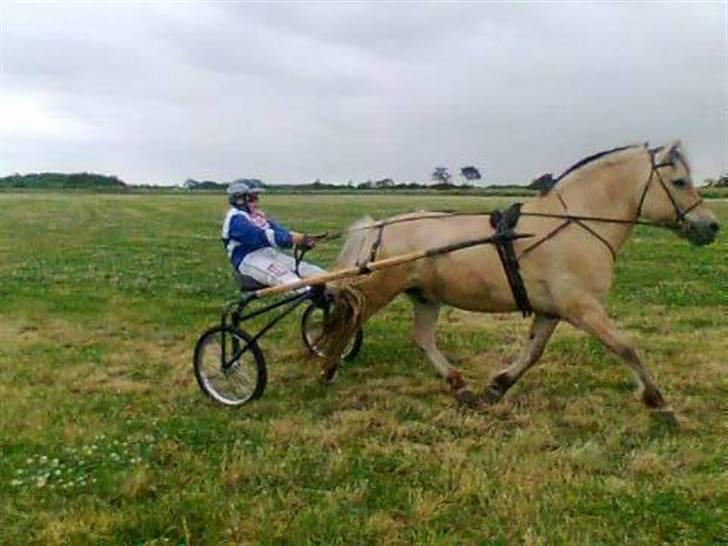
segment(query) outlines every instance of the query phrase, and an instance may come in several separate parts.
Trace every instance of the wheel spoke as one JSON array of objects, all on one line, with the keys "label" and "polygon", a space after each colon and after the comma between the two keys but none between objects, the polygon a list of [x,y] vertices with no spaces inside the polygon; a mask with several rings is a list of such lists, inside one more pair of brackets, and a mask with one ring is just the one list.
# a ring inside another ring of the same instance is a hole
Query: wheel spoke
[{"label": "wheel spoke", "polygon": [[[201,387],[206,393],[219,402],[228,405],[240,405],[245,403],[262,392],[265,380],[264,362],[257,362],[261,356],[257,349],[251,349],[251,343],[239,334],[232,330],[227,330],[224,335],[225,341],[224,353],[230,364],[227,368],[223,368],[223,337],[221,328],[210,330],[200,341],[195,354],[195,369]],[[236,360],[231,359],[240,352]],[[257,366],[263,366],[262,372]],[[240,348],[245,348],[241,353]]]}]

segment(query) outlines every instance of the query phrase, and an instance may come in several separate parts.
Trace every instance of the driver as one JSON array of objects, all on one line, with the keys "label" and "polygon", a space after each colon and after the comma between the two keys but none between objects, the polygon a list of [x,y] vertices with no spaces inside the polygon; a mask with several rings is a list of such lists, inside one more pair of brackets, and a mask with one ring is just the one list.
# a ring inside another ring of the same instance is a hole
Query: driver
[{"label": "driver", "polygon": [[237,181],[230,184],[227,190],[229,202],[231,206],[225,217],[222,228],[222,238],[230,261],[235,270],[244,276],[250,277],[262,285],[269,286],[284,284],[326,272],[322,269],[306,262],[300,262],[298,269],[300,276],[296,274],[295,259],[279,250],[297,245],[313,248],[315,240],[302,233],[291,231],[269,219],[262,210],[258,209],[259,195],[264,189],[251,183]]}]

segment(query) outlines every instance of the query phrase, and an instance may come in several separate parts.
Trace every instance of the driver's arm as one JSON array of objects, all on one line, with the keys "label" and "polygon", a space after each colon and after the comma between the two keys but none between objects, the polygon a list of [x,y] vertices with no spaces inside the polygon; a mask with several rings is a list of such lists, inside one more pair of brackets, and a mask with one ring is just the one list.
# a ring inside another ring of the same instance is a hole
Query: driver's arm
[{"label": "driver's arm", "polygon": [[299,232],[291,231],[290,232],[293,244],[298,245],[300,245],[304,243],[305,239],[305,234]]},{"label": "driver's arm", "polygon": [[302,245],[311,244],[310,240],[304,233],[288,230],[284,227],[270,220],[268,221],[274,233],[276,245],[283,248],[288,248],[294,245]]}]

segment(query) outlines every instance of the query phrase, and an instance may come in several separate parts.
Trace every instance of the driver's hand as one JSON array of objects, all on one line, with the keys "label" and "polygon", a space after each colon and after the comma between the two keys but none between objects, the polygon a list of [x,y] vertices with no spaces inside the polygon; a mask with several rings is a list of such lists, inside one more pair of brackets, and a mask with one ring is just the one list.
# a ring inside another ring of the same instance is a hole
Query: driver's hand
[{"label": "driver's hand", "polygon": [[315,248],[316,244],[316,240],[314,238],[304,234],[302,238],[302,246],[307,247],[305,248],[311,249]]}]

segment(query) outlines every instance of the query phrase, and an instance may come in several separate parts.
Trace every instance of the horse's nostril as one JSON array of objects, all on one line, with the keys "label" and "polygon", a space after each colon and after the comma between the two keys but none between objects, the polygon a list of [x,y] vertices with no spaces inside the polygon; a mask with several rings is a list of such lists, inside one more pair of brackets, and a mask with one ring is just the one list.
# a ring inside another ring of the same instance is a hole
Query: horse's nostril
[{"label": "horse's nostril", "polygon": [[718,223],[716,222],[711,222],[709,225],[710,230],[711,230],[716,233],[719,231],[720,227]]}]

